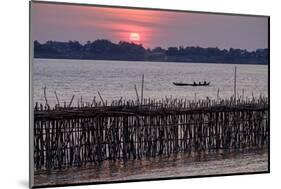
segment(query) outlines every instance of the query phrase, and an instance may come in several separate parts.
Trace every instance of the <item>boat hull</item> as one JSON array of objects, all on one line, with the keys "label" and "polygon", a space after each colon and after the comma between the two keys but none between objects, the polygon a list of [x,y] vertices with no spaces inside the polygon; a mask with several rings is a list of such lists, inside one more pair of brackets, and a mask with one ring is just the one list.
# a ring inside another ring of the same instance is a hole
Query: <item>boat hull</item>
[{"label": "boat hull", "polygon": [[195,84],[181,83],[177,83],[173,82],[174,85],[177,86],[191,86],[195,87],[200,86],[209,86],[210,84],[211,83],[201,84]]}]

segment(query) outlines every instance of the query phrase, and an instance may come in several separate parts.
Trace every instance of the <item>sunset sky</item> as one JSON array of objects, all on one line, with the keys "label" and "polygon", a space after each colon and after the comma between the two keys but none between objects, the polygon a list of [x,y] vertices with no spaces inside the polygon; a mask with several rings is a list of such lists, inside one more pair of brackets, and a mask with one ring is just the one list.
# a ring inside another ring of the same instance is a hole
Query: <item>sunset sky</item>
[{"label": "sunset sky", "polygon": [[37,3],[32,2],[31,14],[32,39],[40,42],[44,42],[48,40],[62,41],[77,40],[83,44],[87,41],[93,41],[97,39],[108,39],[115,43],[121,41],[130,41],[143,44],[144,47],[149,48],[160,46],[165,48],[169,46],[192,46],[230,48],[238,48],[250,50],[254,50],[258,48],[267,48],[268,42],[268,19],[264,17],[234,16],[225,15],[162,11],[113,8],[96,7],[72,5]]}]

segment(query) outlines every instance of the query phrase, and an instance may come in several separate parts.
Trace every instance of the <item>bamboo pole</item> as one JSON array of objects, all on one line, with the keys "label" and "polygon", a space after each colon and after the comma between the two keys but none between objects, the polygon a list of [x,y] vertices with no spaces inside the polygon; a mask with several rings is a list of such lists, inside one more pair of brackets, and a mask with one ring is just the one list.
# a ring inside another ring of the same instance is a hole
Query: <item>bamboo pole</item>
[{"label": "bamboo pole", "polygon": [[54,91],[55,96],[57,101],[57,105],[60,106],[60,102],[58,97],[56,91]]},{"label": "bamboo pole", "polygon": [[45,105],[48,105],[48,103],[46,95],[46,86],[43,88],[44,92]]},{"label": "bamboo pole", "polygon": [[75,95],[73,95],[71,99],[69,105],[68,103],[68,107],[71,107],[72,103],[74,99]]},{"label": "bamboo pole", "polygon": [[143,104],[143,97],[144,83],[144,73],[142,76],[142,81],[141,94],[141,104]]},{"label": "bamboo pole", "polygon": [[237,68],[235,65],[234,74],[234,100],[236,104],[236,76]]},{"label": "bamboo pole", "polygon": [[97,91],[100,98],[103,104],[104,107],[105,105],[105,103],[99,91]]},{"label": "bamboo pole", "polygon": [[136,85],[134,85],[134,87],[136,94],[137,99],[137,103],[139,103],[139,97]]}]

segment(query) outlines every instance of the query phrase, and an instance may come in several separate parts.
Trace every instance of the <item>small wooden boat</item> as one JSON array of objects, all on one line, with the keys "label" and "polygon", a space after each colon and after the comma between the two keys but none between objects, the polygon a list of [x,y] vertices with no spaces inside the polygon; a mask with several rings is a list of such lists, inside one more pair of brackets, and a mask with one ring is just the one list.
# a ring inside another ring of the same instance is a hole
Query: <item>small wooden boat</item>
[{"label": "small wooden boat", "polygon": [[197,83],[179,83],[173,82],[174,85],[179,86],[209,86],[210,84],[210,82],[206,83],[208,82],[199,83],[201,82]]}]

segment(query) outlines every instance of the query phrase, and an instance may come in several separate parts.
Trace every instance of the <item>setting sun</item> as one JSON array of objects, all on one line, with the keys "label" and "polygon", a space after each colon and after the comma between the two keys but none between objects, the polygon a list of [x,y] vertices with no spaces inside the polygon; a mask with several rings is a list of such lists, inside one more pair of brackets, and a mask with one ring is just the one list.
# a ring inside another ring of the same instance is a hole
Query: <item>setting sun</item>
[{"label": "setting sun", "polygon": [[139,33],[132,32],[132,34],[131,32],[129,37],[130,41],[137,42],[141,41],[140,40],[140,36]]}]

